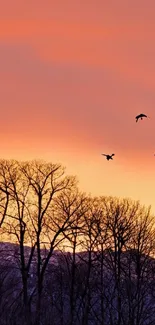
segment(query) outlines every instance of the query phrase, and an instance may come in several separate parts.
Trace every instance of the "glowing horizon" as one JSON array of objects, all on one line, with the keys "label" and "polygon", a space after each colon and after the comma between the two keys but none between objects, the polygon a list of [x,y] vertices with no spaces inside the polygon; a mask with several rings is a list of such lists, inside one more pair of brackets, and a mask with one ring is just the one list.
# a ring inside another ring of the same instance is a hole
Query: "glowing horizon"
[{"label": "glowing horizon", "polygon": [[[67,167],[66,173],[77,175],[81,189],[93,195],[112,195],[140,199],[142,204],[151,205],[155,213],[154,192],[155,160],[154,154],[155,150],[154,130],[155,126],[155,95],[154,91],[155,83],[154,77],[155,67],[154,59],[155,49],[154,21],[155,9],[155,2],[151,0],[147,6],[145,0],[137,0],[129,5],[122,0],[118,0],[117,4],[112,0],[110,4],[97,0],[97,5],[90,0],[89,9],[86,0],[81,5],[69,0],[46,1],[46,7],[41,0],[26,3],[22,0],[7,0],[2,6],[0,14],[0,68],[2,81],[0,90],[1,112],[1,158],[15,158],[25,160],[39,158],[54,162],[60,162]],[[152,118],[135,123],[135,116],[141,112],[146,114]],[[106,161],[101,152],[116,154],[113,161]]]}]

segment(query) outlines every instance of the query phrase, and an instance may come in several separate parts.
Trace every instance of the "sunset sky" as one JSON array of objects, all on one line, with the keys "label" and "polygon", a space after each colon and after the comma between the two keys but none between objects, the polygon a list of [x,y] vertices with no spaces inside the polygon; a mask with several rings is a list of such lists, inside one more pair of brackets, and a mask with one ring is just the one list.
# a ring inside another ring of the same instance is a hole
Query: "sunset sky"
[{"label": "sunset sky", "polygon": [[[6,0],[1,2],[0,17],[0,106],[1,114],[0,135],[1,143],[0,158],[30,159],[39,158],[55,163],[59,162],[66,167],[67,174],[78,175],[80,189],[95,195],[111,195],[139,199],[142,204],[152,205],[152,209],[155,213],[155,72],[155,0],[81,0]],[[134,117],[140,113],[146,113],[150,118],[136,123]],[[116,153],[113,161],[107,161],[100,153]]]}]

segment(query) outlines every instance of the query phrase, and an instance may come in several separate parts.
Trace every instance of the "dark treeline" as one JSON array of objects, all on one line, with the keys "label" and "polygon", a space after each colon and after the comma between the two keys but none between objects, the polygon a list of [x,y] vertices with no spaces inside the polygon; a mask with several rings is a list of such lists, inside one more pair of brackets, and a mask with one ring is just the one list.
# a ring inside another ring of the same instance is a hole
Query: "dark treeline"
[{"label": "dark treeline", "polygon": [[41,161],[21,162],[13,160],[0,160],[0,228],[1,242],[10,240],[12,244],[0,243],[0,324],[5,325],[101,325],[155,325],[155,319],[155,254],[155,217],[151,213],[150,208],[146,208],[131,200],[111,197],[98,197],[92,198],[79,191],[76,178],[66,176],[63,167],[57,164],[46,163]]}]

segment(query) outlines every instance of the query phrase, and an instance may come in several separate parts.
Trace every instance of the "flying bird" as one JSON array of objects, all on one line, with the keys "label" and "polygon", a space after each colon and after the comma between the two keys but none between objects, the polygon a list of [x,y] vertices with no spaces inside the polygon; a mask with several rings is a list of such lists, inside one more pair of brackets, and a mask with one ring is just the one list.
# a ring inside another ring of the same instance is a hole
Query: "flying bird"
[{"label": "flying bird", "polygon": [[135,117],[136,119],[136,121],[137,123],[140,118],[142,121],[145,116],[147,119],[148,116],[144,114],[140,114]]},{"label": "flying bird", "polygon": [[114,159],[112,157],[116,154],[106,155],[108,154],[103,154],[101,155],[106,156],[106,159],[109,160],[111,159],[112,160]]}]

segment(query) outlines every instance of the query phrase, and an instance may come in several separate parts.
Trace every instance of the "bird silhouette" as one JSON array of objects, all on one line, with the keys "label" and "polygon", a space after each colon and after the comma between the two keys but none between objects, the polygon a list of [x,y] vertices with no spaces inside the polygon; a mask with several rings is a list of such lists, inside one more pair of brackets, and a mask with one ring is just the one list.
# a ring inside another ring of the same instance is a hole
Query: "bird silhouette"
[{"label": "bird silhouette", "polygon": [[135,117],[136,119],[136,121],[137,123],[140,118],[142,121],[145,116],[147,119],[148,116],[144,114],[140,114]]},{"label": "bird silhouette", "polygon": [[113,160],[113,156],[116,154],[106,155],[108,154],[103,154],[101,155],[106,156],[106,159],[108,160],[112,159],[110,160]]}]

